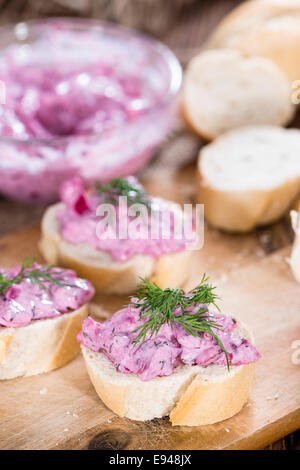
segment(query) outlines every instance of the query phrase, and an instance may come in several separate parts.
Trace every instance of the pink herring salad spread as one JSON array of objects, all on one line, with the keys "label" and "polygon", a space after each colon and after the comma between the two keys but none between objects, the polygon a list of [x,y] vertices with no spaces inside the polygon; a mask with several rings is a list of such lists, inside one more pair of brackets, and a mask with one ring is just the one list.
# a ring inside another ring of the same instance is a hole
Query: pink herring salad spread
[{"label": "pink herring salad spread", "polygon": [[65,19],[30,22],[18,25],[8,33],[5,29],[1,34],[16,38],[15,42],[10,43],[0,51],[0,79],[5,87],[5,102],[0,104],[0,179],[1,192],[12,197],[31,202],[49,202],[57,199],[59,185],[67,178],[78,175],[89,181],[100,177],[104,180],[133,173],[143,166],[172,124],[176,108],[171,102],[161,106],[164,97],[168,95],[172,76],[168,59],[155,43],[142,38],[96,22],[69,20]]},{"label": "pink herring salad spread", "polygon": [[[68,60],[67,56],[61,58],[61,62],[46,64],[36,63],[37,55],[45,53],[40,48],[44,47],[44,43],[36,43],[33,57],[27,56],[20,45],[13,46],[7,50],[0,61],[0,78],[6,85],[6,103],[1,107],[0,124],[0,135],[26,140],[32,138],[47,139],[59,136],[72,136],[96,133],[118,126],[123,122],[133,120],[158,100],[154,91],[148,88],[137,75],[138,70],[129,70],[124,76],[124,70],[106,62],[98,57],[96,63],[84,62],[80,56],[78,61],[74,61],[74,57]],[[73,42],[75,46],[79,38],[66,31],[57,30],[53,37],[48,38],[52,50],[55,46],[62,47],[62,40]],[[91,48],[95,46],[91,38]]]},{"label": "pink herring salad spread", "polygon": [[[104,353],[120,373],[137,374],[144,382],[159,376],[167,376],[173,373],[174,369],[180,365],[198,365],[202,366],[217,365],[226,365],[225,355],[216,341],[211,335],[204,333],[196,337],[188,334],[182,326],[176,323],[171,327],[166,323],[161,327],[157,335],[151,338],[148,336],[144,343],[135,345],[133,340],[136,336],[135,329],[144,321],[139,319],[139,309],[130,305],[117,312],[109,319],[102,323],[98,323],[90,317],[84,320],[81,331],[78,336],[78,341],[91,350]],[[222,342],[229,356],[231,366],[237,366],[257,361],[261,357],[256,349],[247,339],[243,338],[235,331],[237,327],[235,320],[229,316],[216,313],[209,313],[210,317],[214,318],[221,328],[214,331]]]},{"label": "pink herring salad spread", "polygon": [[[12,285],[0,295],[0,326],[9,327],[20,327],[29,325],[32,321],[56,317],[68,312],[76,310],[91,299],[94,294],[94,289],[91,283],[88,281],[77,277],[75,272],[71,270],[66,270],[59,268],[51,268],[50,271],[53,276],[63,280],[63,285],[58,286],[49,282],[43,282],[44,289],[27,278],[17,284]],[[11,280],[20,273],[20,266],[16,266],[10,270],[1,271],[2,275]],[[28,270],[36,269],[41,267],[35,262]]]},{"label": "pink herring salad spread", "polygon": [[[176,238],[174,232],[174,214],[170,209],[170,203],[158,198],[150,197],[134,177],[130,177],[125,180],[142,193],[149,202],[146,222],[139,227],[139,239],[132,238],[128,235],[124,238],[118,237],[120,223],[126,218],[128,227],[133,218],[128,213],[127,208],[116,205],[116,232],[110,233],[107,227],[99,226],[100,217],[96,215],[97,208],[103,201],[103,197],[97,193],[96,189],[91,187],[86,190],[81,180],[77,178],[68,181],[63,184],[60,192],[62,201],[66,206],[62,209],[57,211],[56,215],[59,225],[60,234],[63,239],[71,243],[85,243],[99,250],[108,252],[114,260],[125,262],[135,255],[140,254],[148,255],[152,257],[158,257],[166,253],[178,252],[184,250],[193,239],[193,233],[188,233],[189,237]],[[170,210],[170,235],[167,239],[162,234],[166,226],[162,214],[166,214]],[[158,237],[151,237],[151,229],[156,223],[158,228]]]}]

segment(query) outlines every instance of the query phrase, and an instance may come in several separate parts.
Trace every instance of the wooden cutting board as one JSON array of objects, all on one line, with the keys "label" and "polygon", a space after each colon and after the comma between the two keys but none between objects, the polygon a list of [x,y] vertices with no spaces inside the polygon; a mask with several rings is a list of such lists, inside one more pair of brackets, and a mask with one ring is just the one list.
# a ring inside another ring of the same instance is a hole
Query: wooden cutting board
[{"label": "wooden cutting board", "polygon": [[[190,276],[186,287],[195,286],[205,271],[218,286],[218,291],[222,299],[221,306],[224,312],[237,314],[253,330],[262,359],[257,363],[255,385],[249,401],[237,416],[218,424],[200,427],[172,427],[167,418],[141,423],[119,418],[104,406],[96,394],[90,382],[81,356],[59,370],[34,377],[14,379],[0,383],[0,449],[224,449],[254,449],[261,448],[300,428],[300,364],[296,363],[300,356],[293,347],[300,338],[300,287],[293,278],[286,259],[290,252],[291,231],[289,221],[285,220],[268,228],[259,230],[247,235],[227,235],[206,226],[204,248],[194,253]],[[190,201],[193,197],[193,184],[194,166],[180,161],[179,168],[167,162],[166,166],[159,161],[159,170],[153,165],[144,174],[145,185],[153,193],[184,202]],[[7,267],[20,262],[24,256],[30,257],[35,256],[42,261],[38,254],[39,226],[33,226],[0,239],[0,265]],[[124,297],[97,296],[91,307],[91,313],[105,319],[124,303]]]}]

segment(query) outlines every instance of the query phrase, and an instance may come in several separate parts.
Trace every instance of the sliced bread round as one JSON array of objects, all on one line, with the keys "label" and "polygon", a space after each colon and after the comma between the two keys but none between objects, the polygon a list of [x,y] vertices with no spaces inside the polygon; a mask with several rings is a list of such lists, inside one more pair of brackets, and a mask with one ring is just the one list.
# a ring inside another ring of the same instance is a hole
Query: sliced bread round
[{"label": "sliced bread round", "polygon": [[[106,406],[120,416],[136,420],[144,421],[169,415],[173,425],[184,425],[189,426],[210,424],[227,419],[239,412],[247,400],[254,383],[254,363],[241,366],[232,366],[229,372],[225,366],[214,365],[205,367],[183,365],[177,367],[171,375],[163,377],[157,377],[149,381],[142,381],[138,375],[119,373],[103,353],[94,352],[81,345],[82,351],[89,375],[97,393]],[[240,331],[244,337],[251,337],[250,333],[243,327]]]},{"label": "sliced bread round", "polygon": [[240,51],[244,54],[262,56],[270,59],[276,63],[287,75],[291,81],[296,80],[300,78],[299,44],[300,42],[300,4],[299,0],[252,0],[243,3],[236,8],[231,12],[222,20],[213,33],[208,43],[209,47],[219,48],[224,47],[234,48]]},{"label": "sliced bread round", "polygon": [[114,260],[108,252],[100,251],[89,245],[82,243],[74,244],[68,242],[61,237],[59,231],[59,225],[56,216],[56,212],[63,207],[63,203],[58,203],[48,208],[43,217],[41,229],[42,233],[40,244],[40,250],[43,256],[48,263],[75,270],[79,276],[91,281],[98,292],[125,294],[134,292],[141,278],[149,278],[163,288],[168,287],[177,287],[182,285],[188,276],[191,251],[182,251],[164,255],[157,258],[146,255],[134,255],[129,261],[123,262]]},{"label": "sliced bread round", "polygon": [[183,90],[183,114],[188,124],[204,139],[212,140],[226,131],[245,125],[285,125],[293,118],[295,108],[291,100],[291,89],[289,80],[276,64],[267,59],[259,57],[245,58],[239,52],[229,49],[220,49],[203,52],[191,60],[186,72]]},{"label": "sliced bread round", "polygon": [[85,305],[70,313],[66,313],[54,318],[45,319],[33,321],[27,326],[15,328],[5,327],[0,327],[0,380],[7,379],[11,379],[20,376],[29,376],[47,372],[62,366],[74,358],[77,354],[79,350],[79,345],[76,338],[81,328],[82,323],[88,313],[87,305]]},{"label": "sliced bread round", "polygon": [[219,228],[230,231],[247,231],[252,229],[256,226],[270,223],[281,217],[290,206],[295,198],[300,192],[300,131],[295,129],[285,129],[273,126],[243,127],[232,131],[221,136],[212,143],[206,146],[200,151],[198,163],[198,202],[204,204],[204,215],[211,224]]}]

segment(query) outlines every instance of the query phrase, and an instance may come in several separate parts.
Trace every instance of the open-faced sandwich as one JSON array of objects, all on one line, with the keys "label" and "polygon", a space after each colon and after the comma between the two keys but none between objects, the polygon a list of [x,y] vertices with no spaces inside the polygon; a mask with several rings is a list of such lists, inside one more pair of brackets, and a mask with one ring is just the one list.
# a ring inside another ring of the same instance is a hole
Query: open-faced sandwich
[{"label": "open-faced sandwich", "polygon": [[22,265],[9,270],[1,270],[0,275],[0,379],[9,379],[21,376],[28,376],[50,371],[63,365],[75,357],[79,350],[76,337],[81,328],[82,322],[88,313],[87,303],[94,294],[94,289],[90,282],[77,277],[74,271],[51,267],[45,267],[33,262],[25,260]]},{"label": "open-faced sandwich", "polygon": [[[61,202],[48,208],[43,218],[40,249],[47,262],[75,270],[79,275],[90,280],[98,291],[109,293],[129,293],[134,291],[140,278],[150,278],[163,287],[169,286],[174,287],[180,286],[187,279],[190,256],[190,252],[185,250],[189,241],[183,237],[176,237],[175,232],[176,225],[175,221],[180,219],[182,212],[178,205],[162,199],[151,197],[133,176],[125,179],[115,179],[105,185],[99,183],[84,189],[81,179],[76,178],[65,182],[61,189]],[[138,228],[134,211],[142,208],[142,213],[139,219]]]},{"label": "open-faced sandwich", "polygon": [[132,297],[127,307],[120,310],[102,324],[89,317],[84,320],[82,329],[78,337],[90,378],[99,396],[106,405],[121,417],[144,421],[169,415],[173,425],[203,425],[217,422],[228,418],[239,412],[247,400],[253,384],[254,376],[254,362],[258,360],[260,355],[252,343],[252,337],[248,330],[234,318],[210,309],[210,304],[215,305],[214,288],[208,284],[205,276],[200,285],[188,293],[184,293],[181,289],[162,289],[148,281],[144,281],[140,284],[136,296]]}]

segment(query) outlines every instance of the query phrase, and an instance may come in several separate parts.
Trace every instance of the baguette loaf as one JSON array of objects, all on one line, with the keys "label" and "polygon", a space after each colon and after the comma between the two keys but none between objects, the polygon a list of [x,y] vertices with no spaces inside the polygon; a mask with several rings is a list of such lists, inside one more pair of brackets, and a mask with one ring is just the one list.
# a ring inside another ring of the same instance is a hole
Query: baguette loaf
[{"label": "baguette loaf", "polygon": [[75,311],[63,314],[58,317],[33,321],[27,326],[15,328],[7,327],[0,327],[0,380],[14,378],[20,376],[29,376],[47,372],[62,366],[74,358],[79,350],[79,346],[76,340],[77,335],[81,328],[82,322],[88,313],[87,305],[84,305]]},{"label": "baguette loaf", "polygon": [[48,263],[57,265],[75,270],[79,276],[90,280],[98,292],[113,293],[121,294],[134,292],[135,288],[141,277],[144,278],[149,278],[163,288],[166,287],[176,287],[182,285],[187,278],[189,269],[190,251],[182,251],[164,255],[158,258],[154,258],[147,255],[135,255],[129,260],[125,262],[116,261],[106,252],[98,250],[93,247],[83,243],[77,244],[73,244],[66,241],[60,236],[58,223],[55,215],[57,210],[64,206],[61,202],[48,208],[44,215],[42,222],[42,237],[40,243],[40,248],[41,252]]},{"label": "baguette loaf", "polygon": [[[106,406],[120,416],[136,420],[144,421],[169,415],[173,425],[179,425],[194,426],[210,424],[227,419],[239,412],[246,402],[253,386],[254,378],[254,363],[240,366],[231,366],[229,373],[226,366],[215,365],[204,367],[183,365],[176,368],[172,375],[161,377],[157,377],[144,383],[137,375],[117,372],[115,368],[103,353],[93,352],[82,345],[81,348],[90,378],[99,396]],[[251,334],[242,326],[240,333],[245,337],[250,338]]]},{"label": "baguette loaf", "polygon": [[270,223],[281,217],[290,206],[300,192],[300,131],[295,129],[284,129],[273,126],[263,126],[259,127],[244,127],[224,134],[200,151],[198,163],[198,202],[205,205],[204,210],[206,219],[214,226],[229,231],[247,231],[252,229],[256,226]]},{"label": "baguette loaf", "polygon": [[300,79],[300,65],[299,56],[300,34],[300,4],[299,0],[253,0],[243,3],[226,16],[217,27],[209,41],[208,46],[214,48],[218,48],[227,47],[237,49],[242,53],[248,55],[262,56],[270,59],[276,63],[287,75],[291,81]]},{"label": "baguette loaf", "polygon": [[187,69],[183,89],[183,114],[189,126],[202,137],[207,140],[212,140],[226,131],[245,125],[285,125],[293,118],[295,108],[291,100],[291,89],[289,80],[276,64],[269,60],[261,57],[242,57],[238,51],[227,49],[205,51],[192,59]]}]

